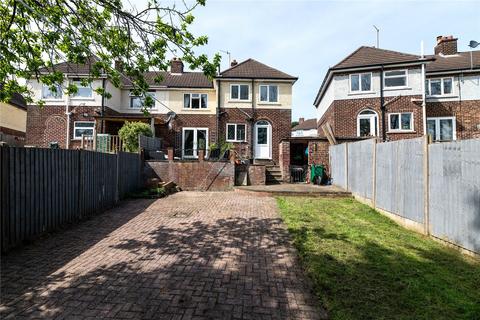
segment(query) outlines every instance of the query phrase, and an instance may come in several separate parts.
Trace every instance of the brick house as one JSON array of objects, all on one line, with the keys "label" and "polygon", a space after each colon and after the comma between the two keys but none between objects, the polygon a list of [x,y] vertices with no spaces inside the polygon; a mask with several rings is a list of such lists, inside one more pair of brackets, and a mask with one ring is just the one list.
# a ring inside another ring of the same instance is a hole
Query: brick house
[{"label": "brick house", "polygon": [[13,146],[23,146],[25,141],[26,128],[27,106],[24,98],[16,92],[9,101],[5,103],[0,101],[0,142]]},{"label": "brick house", "polygon": [[457,38],[438,36],[433,55],[421,56],[370,47],[361,47],[334,66],[329,69],[316,97],[314,104],[317,110],[319,136],[325,136],[322,128],[328,121],[336,138],[345,139],[378,136],[384,141],[416,137],[430,133],[434,141],[446,141],[458,139],[480,138],[480,51],[462,52],[457,51]]},{"label": "brick house", "polygon": [[294,137],[316,137],[318,133],[317,130],[317,121],[315,118],[306,120],[303,118],[299,118],[298,124],[291,129],[291,136]]},{"label": "brick house", "polygon": [[[197,158],[199,146],[204,144],[207,150],[212,143],[231,142],[242,156],[257,161],[278,162],[278,147],[280,140],[290,136],[292,88],[297,78],[289,75],[252,59],[237,63],[233,61],[230,68],[219,73],[212,81],[200,72],[185,72],[183,62],[176,58],[171,60],[170,71],[166,72],[153,71],[145,73],[145,78],[150,85],[149,92],[155,99],[155,104],[150,110],[149,115],[145,115],[140,111],[144,98],[131,95],[133,87],[129,79],[123,78],[121,88],[116,88],[105,78],[95,79],[90,87],[81,87],[80,79],[88,76],[90,64],[80,65],[69,63],[59,63],[54,69],[64,72],[69,82],[75,82],[80,90],[73,96],[62,95],[60,87],[56,94],[32,78],[29,82],[34,94],[34,100],[42,99],[46,102],[43,108],[33,105],[28,105],[27,128],[27,145],[47,147],[50,142],[57,142],[63,148],[79,148],[82,134],[93,135],[94,130],[98,133],[116,135],[125,121],[140,121],[149,123],[157,136],[163,138],[165,147],[174,147],[176,156],[184,158]],[[91,88],[103,87],[113,96],[109,99],[104,99]],[[154,81],[160,74],[163,79],[159,84]]]}]

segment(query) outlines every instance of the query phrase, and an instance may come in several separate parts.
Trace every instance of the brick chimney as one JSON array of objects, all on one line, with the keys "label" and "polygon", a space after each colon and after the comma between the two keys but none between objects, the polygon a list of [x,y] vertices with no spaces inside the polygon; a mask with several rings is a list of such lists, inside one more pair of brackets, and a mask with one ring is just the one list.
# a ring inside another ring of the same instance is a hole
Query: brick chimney
[{"label": "brick chimney", "polygon": [[238,62],[234,59],[235,60],[231,61],[230,67],[234,67],[234,66],[238,65]]},{"label": "brick chimney", "polygon": [[114,67],[117,71],[122,72],[123,70],[123,62],[119,60],[115,60],[114,65]]},{"label": "brick chimney", "polygon": [[457,54],[457,41],[458,39],[453,37],[452,35],[448,36],[438,36],[437,39],[437,44],[434,49],[435,54],[452,55]]},{"label": "brick chimney", "polygon": [[300,118],[299,119],[298,123],[301,124],[306,120],[302,117]]},{"label": "brick chimney", "polygon": [[171,65],[170,72],[174,74],[179,74],[183,73],[184,67],[183,63],[180,58],[178,58],[174,57],[171,61],[170,67]]}]

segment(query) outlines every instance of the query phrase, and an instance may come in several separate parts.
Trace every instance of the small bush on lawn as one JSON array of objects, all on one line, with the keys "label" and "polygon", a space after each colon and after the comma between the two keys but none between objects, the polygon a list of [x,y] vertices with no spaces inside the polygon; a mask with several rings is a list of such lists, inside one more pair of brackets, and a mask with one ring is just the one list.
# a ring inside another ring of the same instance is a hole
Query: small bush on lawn
[{"label": "small bush on lawn", "polygon": [[138,139],[139,135],[142,135],[152,137],[153,135],[152,131],[149,125],[145,123],[141,122],[129,122],[127,121],[122,127],[119,131],[119,135],[122,140],[126,150],[130,152],[137,152],[139,148]]}]

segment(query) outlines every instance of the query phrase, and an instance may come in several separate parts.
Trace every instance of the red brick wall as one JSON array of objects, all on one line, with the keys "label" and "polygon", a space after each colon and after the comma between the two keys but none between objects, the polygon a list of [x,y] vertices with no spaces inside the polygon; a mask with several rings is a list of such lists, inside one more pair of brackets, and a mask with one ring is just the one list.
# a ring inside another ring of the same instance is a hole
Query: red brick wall
[{"label": "red brick wall", "polygon": [[191,161],[145,161],[145,172],[154,173],[156,178],[159,178],[163,181],[173,181],[184,190],[197,190],[204,191],[208,189],[210,191],[223,191],[232,189],[234,185],[235,165],[230,162]]},{"label": "red brick wall", "polygon": [[290,161],[291,157],[290,152],[291,148],[290,147],[290,141],[282,141],[279,145],[279,163],[280,169],[282,173],[282,180],[287,183],[290,182],[291,178],[290,171]]},{"label": "red brick wall", "polygon": [[[388,140],[397,140],[418,137],[423,135],[422,107],[420,102],[412,102],[412,99],[420,99],[422,96],[403,96],[399,98],[389,97],[385,98],[386,107],[385,122],[387,127],[386,136]],[[379,135],[381,138],[382,132],[382,114],[380,108],[380,98],[336,100],[320,120],[318,130],[323,137],[323,131],[320,126],[329,121],[336,137],[341,138],[351,138],[357,136],[357,117],[360,112],[366,109],[374,110],[377,113],[379,121]],[[414,122],[414,132],[408,133],[388,133],[388,114],[395,112],[413,112]],[[388,103],[390,101],[394,102]]]},{"label": "red brick wall", "polygon": [[266,181],[266,174],[265,169],[266,169],[264,165],[248,165],[247,169],[248,175],[248,184],[251,185],[265,185]]},{"label": "red brick wall", "polygon": [[480,130],[477,125],[480,125],[480,101],[476,100],[477,101],[464,101],[434,102],[427,102],[427,117],[447,117],[456,116],[456,131],[457,139],[467,139],[480,138]]},{"label": "red brick wall", "polygon": [[[41,147],[48,147],[50,142],[54,141],[58,142],[61,148],[66,148],[66,139],[67,117],[65,114],[65,106],[45,106],[41,108],[35,105],[30,105],[27,109],[27,123],[26,144]],[[96,119],[92,116],[96,115],[95,111],[102,107],[98,106],[78,106],[76,107],[71,107],[70,111],[72,112],[70,119],[70,148],[75,148],[80,146],[80,140],[73,140],[74,121],[93,121]]]}]

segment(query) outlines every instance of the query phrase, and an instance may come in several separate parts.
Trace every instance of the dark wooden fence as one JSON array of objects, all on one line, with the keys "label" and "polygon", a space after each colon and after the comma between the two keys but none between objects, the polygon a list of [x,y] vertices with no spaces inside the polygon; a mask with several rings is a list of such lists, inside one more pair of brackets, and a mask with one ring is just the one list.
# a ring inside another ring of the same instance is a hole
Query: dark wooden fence
[{"label": "dark wooden fence", "polygon": [[71,223],[102,212],[112,207],[129,192],[136,190],[141,186],[141,160],[138,154],[123,153],[111,154],[79,150],[0,147],[0,182],[1,248],[3,252],[20,244],[24,241],[32,239],[45,232],[52,231],[66,224]]}]

